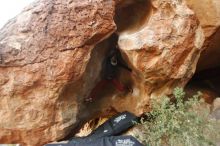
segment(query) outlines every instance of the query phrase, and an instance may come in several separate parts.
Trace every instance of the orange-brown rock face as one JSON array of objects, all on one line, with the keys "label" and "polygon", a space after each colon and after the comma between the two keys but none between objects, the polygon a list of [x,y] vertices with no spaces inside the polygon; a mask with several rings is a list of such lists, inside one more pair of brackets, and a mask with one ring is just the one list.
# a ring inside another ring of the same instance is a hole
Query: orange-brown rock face
[{"label": "orange-brown rock face", "polygon": [[201,57],[198,63],[198,71],[219,66],[220,66],[220,61],[219,63],[220,55],[220,40],[219,42],[220,34],[220,1],[218,0],[203,0],[202,2],[199,0],[186,0],[188,5],[196,14],[200,22],[205,35],[206,40],[203,46],[204,50],[201,55]]},{"label": "orange-brown rock face", "polygon": [[[21,143],[30,146],[39,146],[48,142],[63,138],[80,121],[79,118],[85,116],[80,113],[83,97],[89,95],[88,91],[93,85],[92,83],[97,79],[99,72],[102,59],[106,51],[105,48],[94,48],[95,45],[110,35],[116,28],[113,20],[115,4],[113,0],[94,0],[90,1],[72,0],[41,0],[35,2],[15,18],[11,20],[0,31],[0,53],[1,57],[0,72],[0,143]],[[95,64],[87,65],[94,61],[91,57],[92,55],[94,59],[98,58]],[[99,50],[99,54],[97,54],[96,50]],[[89,70],[89,74],[84,70]]]},{"label": "orange-brown rock face", "polygon": [[[153,97],[165,94],[169,94],[175,86],[184,86],[191,77],[195,71],[196,65],[205,39],[202,28],[199,26],[199,22],[193,11],[188,8],[183,0],[168,0],[164,1],[158,0],[143,0],[139,1],[133,0],[118,0],[116,4],[114,0],[39,0],[28,7],[20,14],[9,22],[0,32],[0,116],[2,120],[0,122],[0,143],[21,143],[25,146],[40,146],[48,142],[61,139],[67,135],[82,122],[88,119],[100,116],[107,116],[111,113],[127,110],[138,115],[149,109],[149,99]],[[122,56],[129,66],[133,69],[132,74],[121,68],[117,78],[126,86],[133,89],[132,93],[127,90],[120,93],[111,85],[99,90],[96,99],[93,103],[84,103],[83,99],[89,95],[92,90],[101,79],[103,61],[109,50],[114,47],[114,37],[109,36],[116,31],[119,37],[118,44],[121,50]]]},{"label": "orange-brown rock face", "polygon": [[[119,45],[127,61],[135,72],[133,76],[134,84],[134,90],[133,95],[138,99],[135,108],[140,110],[138,111],[144,110],[144,104],[151,98],[170,93],[175,86],[184,86],[191,77],[195,71],[197,62],[199,57],[204,40],[203,32],[193,11],[190,10],[183,1],[169,0],[165,1],[153,0],[152,3],[145,3],[148,12],[146,17],[145,15],[145,20],[140,24],[134,24],[128,27],[125,24],[123,30],[119,32]],[[125,21],[132,15],[124,15]]]}]

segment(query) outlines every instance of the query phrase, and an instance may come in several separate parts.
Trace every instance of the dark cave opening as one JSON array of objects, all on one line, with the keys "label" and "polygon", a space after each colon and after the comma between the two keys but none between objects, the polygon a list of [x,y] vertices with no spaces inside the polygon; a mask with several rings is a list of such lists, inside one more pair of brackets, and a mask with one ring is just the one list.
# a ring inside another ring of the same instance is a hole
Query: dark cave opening
[{"label": "dark cave opening", "polygon": [[[90,60],[88,63],[83,80],[87,81],[85,89],[90,89],[90,94],[99,81],[102,80],[104,72],[105,72],[104,68],[106,58],[110,52],[118,46],[118,40],[121,32],[135,32],[144,27],[152,11],[151,1],[147,0],[123,0],[117,5],[115,17],[115,21],[117,28],[116,32],[111,35],[107,38],[96,45],[92,51]],[[95,100],[91,103],[86,103],[84,108],[80,109],[79,113],[80,117],[80,122],[78,128],[73,128],[75,132],[69,132],[71,133],[62,140],[70,139],[81,127],[83,125],[92,119],[97,119],[103,116],[103,115],[107,117],[116,113],[115,109],[111,107],[112,101],[112,97],[119,94],[123,96],[131,92],[126,90],[124,93],[120,93],[114,86],[114,85],[110,83],[104,87],[102,87],[96,95]],[[117,80],[126,86],[132,89],[133,82],[130,73],[123,68],[119,68],[116,76]],[[90,95],[84,94],[87,92],[80,88],[79,90],[82,90],[80,94],[80,102]],[[120,52],[119,57],[122,62],[130,68],[125,59],[121,51]],[[107,108],[105,107],[110,107],[110,112],[103,113],[102,112],[100,116],[100,111]],[[91,80],[91,74],[93,74],[93,78]],[[88,115],[84,114],[86,113],[91,113]]]},{"label": "dark cave opening", "polygon": [[188,83],[186,87],[186,92],[187,90],[190,96],[195,95],[198,91],[202,92],[204,98],[206,102],[211,104],[214,100],[215,98],[220,97],[220,66],[218,67],[211,68],[196,72],[192,78]]},{"label": "dark cave opening", "polygon": [[220,40],[219,42],[220,34],[220,29],[218,29],[215,34],[213,34],[209,40],[209,44],[204,50],[201,54],[201,56],[198,61],[196,72],[188,83],[186,87],[186,89],[195,94],[197,91],[201,91],[204,95],[206,102],[211,103],[216,97],[220,97],[220,60],[219,62],[220,56]]}]

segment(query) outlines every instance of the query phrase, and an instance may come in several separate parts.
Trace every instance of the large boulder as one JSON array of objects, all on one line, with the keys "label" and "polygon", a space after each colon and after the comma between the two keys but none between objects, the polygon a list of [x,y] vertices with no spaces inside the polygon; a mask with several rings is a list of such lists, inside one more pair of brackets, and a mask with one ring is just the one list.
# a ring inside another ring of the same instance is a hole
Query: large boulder
[{"label": "large boulder", "polygon": [[[197,62],[205,39],[202,28],[200,27],[199,22],[193,11],[189,9],[184,1],[168,0],[164,1],[158,0],[143,0],[139,1],[133,0],[107,0],[38,0],[28,7],[20,14],[15,18],[9,21],[0,32],[0,115],[2,120],[0,122],[0,143],[21,143],[25,146],[40,146],[48,142],[58,140],[63,138],[85,121],[91,118],[102,116],[107,116],[111,113],[127,110],[138,115],[148,110],[150,97],[151,98],[171,93],[175,86],[184,86],[192,76],[195,71]],[[85,97],[87,97],[100,79],[102,71],[102,63],[109,50],[113,47],[115,36],[109,37],[113,32],[117,33],[119,37],[118,44],[124,59],[133,71],[131,74],[125,70],[121,69],[118,77],[128,87],[133,88],[133,93],[128,92],[120,93],[115,90],[111,85],[107,88],[99,91],[99,97],[93,103],[87,104],[83,102]]]},{"label": "large boulder", "polygon": [[[137,99],[135,108],[142,112],[143,106],[147,107],[148,99],[171,93],[174,87],[179,86],[184,86],[192,76],[194,74],[204,40],[204,34],[193,11],[189,9],[184,1],[169,0],[165,1],[156,0],[152,0],[152,2],[147,1],[146,3],[140,5],[137,9],[141,11],[141,7],[146,6],[147,13],[140,17],[144,18],[142,23],[130,25],[131,26],[124,25],[123,29],[119,30],[119,46],[121,49],[124,57],[128,63],[133,68],[134,74],[133,76],[134,88],[133,98]],[[126,8],[123,9],[119,10],[124,21],[128,20],[132,20],[132,14],[124,15]],[[144,14],[140,13],[138,14],[142,15]]]},{"label": "large boulder", "polygon": [[188,5],[196,14],[200,22],[200,23],[205,35],[205,42],[203,46],[203,50],[204,50],[201,54],[201,56],[198,63],[198,68],[197,70],[199,71],[220,66],[219,57],[220,59],[220,40],[219,42],[220,34],[220,1],[218,0],[203,0],[201,3],[201,0],[186,0]]},{"label": "large boulder", "polygon": [[202,50],[203,50],[200,57],[197,65],[197,69],[196,74],[195,74],[193,79],[189,82],[187,89],[189,92],[194,91],[202,91],[203,94],[206,101],[210,103],[218,96],[220,96],[219,91],[220,85],[219,81],[220,81],[219,75],[220,67],[220,40],[219,42],[220,34],[220,1],[218,0],[203,0],[202,2],[199,0],[186,0],[187,4],[195,13],[200,22],[201,27],[204,32],[205,38],[205,42],[203,45]]},{"label": "large boulder", "polygon": [[[9,21],[0,32],[0,55],[1,59],[0,66],[0,125],[0,143],[20,143],[24,146],[39,146],[51,141],[63,138],[80,122],[80,118],[84,117],[89,117],[90,115],[84,115],[79,111],[85,107],[82,105],[83,97],[88,96],[90,88],[93,88],[95,82],[98,78],[102,60],[107,50],[107,47],[93,47],[108,36],[117,29],[113,20],[115,5],[114,0],[94,0],[90,1],[72,0],[38,0],[23,10],[24,11],[15,18]],[[107,46],[106,42],[102,42],[103,46]]]}]

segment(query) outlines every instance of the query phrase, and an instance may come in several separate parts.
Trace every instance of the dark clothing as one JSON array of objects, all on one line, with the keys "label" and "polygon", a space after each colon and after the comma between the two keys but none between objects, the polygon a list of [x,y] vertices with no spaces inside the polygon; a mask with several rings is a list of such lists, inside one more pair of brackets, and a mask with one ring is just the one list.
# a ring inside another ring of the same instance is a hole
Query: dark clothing
[{"label": "dark clothing", "polygon": [[125,91],[125,87],[126,88],[120,81],[119,82],[116,78],[119,68],[120,67],[121,67],[131,72],[132,70],[124,64],[122,59],[120,55],[120,51],[118,49],[114,49],[110,51],[109,55],[104,62],[103,73],[102,73],[103,75],[102,80],[98,82],[91,92],[89,96],[89,97],[86,98],[85,101],[91,101],[96,97],[98,92],[105,88],[106,85],[110,83],[112,83],[117,90],[121,92]]},{"label": "dark clothing", "polygon": [[113,49],[109,54],[109,55],[106,59],[104,65],[104,77],[105,79],[109,79],[116,78],[117,72],[118,74],[119,67],[121,67],[131,72],[132,71],[129,67],[124,64],[121,56],[120,55],[120,51],[117,49]]}]

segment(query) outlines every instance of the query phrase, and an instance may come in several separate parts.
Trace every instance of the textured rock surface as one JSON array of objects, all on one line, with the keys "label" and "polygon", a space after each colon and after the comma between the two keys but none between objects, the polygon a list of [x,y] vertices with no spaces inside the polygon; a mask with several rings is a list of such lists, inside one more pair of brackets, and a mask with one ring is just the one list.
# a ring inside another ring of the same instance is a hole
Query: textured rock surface
[{"label": "textured rock surface", "polygon": [[215,99],[212,106],[212,111],[219,110],[220,110],[220,98],[219,97]]},{"label": "textured rock surface", "polygon": [[[193,11],[189,10],[184,1],[169,0],[163,1],[160,0],[144,1],[117,1],[117,8],[115,12],[115,4],[113,0],[39,0],[28,7],[19,15],[8,23],[4,28],[0,30],[0,94],[0,116],[2,120],[0,122],[0,143],[21,143],[25,145],[35,146],[39,146],[47,142],[54,141],[63,138],[74,128],[85,120],[101,115],[104,116],[116,112],[127,110],[137,114],[142,114],[144,110],[149,110],[148,106],[150,98],[164,94],[169,94],[175,86],[184,86],[194,73],[204,40],[204,34]],[[119,39],[118,43],[124,58],[128,64],[133,70],[132,74],[128,73],[123,69],[118,76],[123,83],[133,88],[133,93],[119,93],[111,86],[100,91],[100,99],[91,104],[86,104],[82,102],[83,98],[87,97],[91,90],[100,79],[100,74],[102,67],[102,62],[107,52],[112,46],[111,38],[104,41],[103,40],[109,37],[116,29],[116,24],[118,28]],[[115,24],[113,19],[115,14]]]},{"label": "textured rock surface", "polygon": [[[124,56],[132,67],[138,77],[134,78],[134,93],[138,102],[139,103],[144,103],[152,97],[159,96],[163,94],[169,94],[174,86],[184,86],[194,73],[204,39],[204,35],[194,14],[186,5],[183,1],[170,0],[164,1],[154,0],[150,5],[151,10],[142,25],[134,25],[134,31],[130,31],[130,29],[124,29],[120,32],[119,45],[122,50]],[[144,108],[137,107],[140,110]],[[140,106],[144,104],[137,104]]]},{"label": "textured rock surface", "polygon": [[[119,3],[116,15],[116,23],[118,27],[119,40],[118,43],[124,58],[132,68],[134,72],[130,75],[127,75],[126,71],[122,71],[120,77],[122,81],[130,83],[133,88],[133,94],[119,95],[115,94],[109,98],[105,97],[102,101],[102,104],[113,102],[110,105],[118,111],[122,111],[126,109],[140,115],[144,110],[148,110],[148,102],[151,98],[170,93],[175,86],[184,86],[195,72],[197,62],[200,55],[205,37],[197,19],[194,14],[194,12],[187,8],[186,4],[182,1],[179,2],[170,0],[165,2],[159,1],[152,1],[151,4],[148,0],[138,4],[131,1],[128,3]],[[83,129],[83,132],[87,132],[87,129]]]},{"label": "textured rock surface", "polygon": [[[103,0],[84,1],[78,0],[41,0],[35,2],[15,18],[11,20],[0,31],[0,52],[1,56],[0,73],[0,132],[0,143],[20,143],[31,146],[39,146],[50,141],[63,138],[80,120],[77,120],[79,116],[83,117],[80,112],[83,107],[81,104],[83,97],[88,95],[88,91],[93,85],[92,83],[96,80],[101,67],[100,64],[106,50],[105,48],[97,48],[93,49],[96,44],[111,34],[116,28],[113,20],[114,12],[114,2],[110,0],[107,1]],[[89,66],[87,65],[92,62],[97,58],[96,63]],[[92,55],[94,59],[90,59]],[[85,72],[90,72],[90,75]],[[95,52],[99,50],[98,54]]]},{"label": "textured rock surface", "polygon": [[220,59],[220,40],[219,42],[220,34],[220,1],[218,0],[203,0],[202,2],[199,0],[186,0],[188,5],[196,14],[200,22],[206,38],[206,40],[203,46],[204,50],[201,55],[200,59],[198,63],[198,71],[218,66],[220,66],[219,57]]},{"label": "textured rock surface", "polygon": [[213,118],[218,119],[216,120],[220,120],[220,98],[216,98],[214,102],[213,101],[212,110],[212,114],[211,114]]}]

